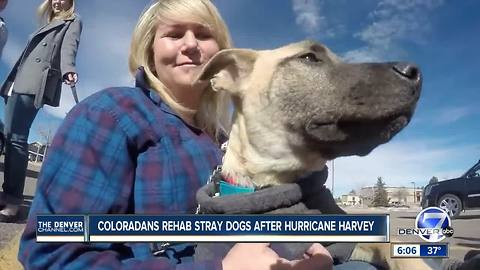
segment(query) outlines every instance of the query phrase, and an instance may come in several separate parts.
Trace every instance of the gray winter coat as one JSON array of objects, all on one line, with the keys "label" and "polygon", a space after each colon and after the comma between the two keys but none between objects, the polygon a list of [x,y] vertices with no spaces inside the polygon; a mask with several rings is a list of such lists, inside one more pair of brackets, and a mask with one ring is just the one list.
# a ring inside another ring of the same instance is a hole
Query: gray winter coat
[{"label": "gray winter coat", "polygon": [[3,97],[8,98],[8,93],[13,82],[13,92],[15,93],[35,95],[35,107],[40,108],[45,104],[56,107],[59,106],[63,77],[66,73],[75,72],[75,60],[82,30],[82,23],[78,14],[71,18],[63,20],[54,20],[39,29],[31,35],[25,49],[11,71],[0,89],[0,93]]}]

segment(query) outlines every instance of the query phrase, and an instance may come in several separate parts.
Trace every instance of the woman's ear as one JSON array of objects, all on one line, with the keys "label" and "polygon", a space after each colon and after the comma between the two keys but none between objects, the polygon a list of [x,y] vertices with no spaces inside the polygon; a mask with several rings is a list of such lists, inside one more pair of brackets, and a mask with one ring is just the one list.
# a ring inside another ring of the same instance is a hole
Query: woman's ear
[{"label": "woman's ear", "polygon": [[232,94],[239,94],[242,88],[241,86],[244,80],[249,76],[253,69],[257,56],[257,52],[253,50],[243,49],[226,49],[221,51],[220,51],[211,58],[204,67],[197,78],[196,82],[210,80],[212,87],[215,91],[226,91]]}]

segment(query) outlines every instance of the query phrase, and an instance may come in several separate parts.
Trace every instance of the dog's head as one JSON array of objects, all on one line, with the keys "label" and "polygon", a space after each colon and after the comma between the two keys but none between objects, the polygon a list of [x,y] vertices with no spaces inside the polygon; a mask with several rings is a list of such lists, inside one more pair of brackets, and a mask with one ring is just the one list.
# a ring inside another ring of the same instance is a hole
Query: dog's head
[{"label": "dog's head", "polygon": [[210,80],[214,89],[227,91],[232,94],[236,112],[237,136],[241,136],[244,141],[259,151],[272,152],[280,158],[287,148],[289,153],[307,156],[313,154],[328,159],[350,155],[366,155],[377,146],[388,141],[409,123],[420,95],[421,83],[421,73],[415,65],[406,63],[364,63],[358,64],[344,63],[327,48],[323,45],[312,41],[304,41],[273,50],[260,51],[241,49],[230,49],[221,51],[211,59],[204,68],[198,80]]}]

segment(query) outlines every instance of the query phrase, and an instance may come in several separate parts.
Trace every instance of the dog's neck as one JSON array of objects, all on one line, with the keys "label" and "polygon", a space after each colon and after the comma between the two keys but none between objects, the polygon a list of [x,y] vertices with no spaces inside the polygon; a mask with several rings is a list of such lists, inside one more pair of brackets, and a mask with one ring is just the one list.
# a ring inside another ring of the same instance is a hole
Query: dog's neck
[{"label": "dog's neck", "polygon": [[323,169],[327,160],[314,156],[302,155],[300,160],[300,155],[294,155],[285,142],[273,141],[262,149],[258,146],[253,145],[249,140],[241,120],[237,118],[232,127],[222,167],[222,176],[232,184],[248,187],[262,187],[266,186],[292,182],[312,171]]}]

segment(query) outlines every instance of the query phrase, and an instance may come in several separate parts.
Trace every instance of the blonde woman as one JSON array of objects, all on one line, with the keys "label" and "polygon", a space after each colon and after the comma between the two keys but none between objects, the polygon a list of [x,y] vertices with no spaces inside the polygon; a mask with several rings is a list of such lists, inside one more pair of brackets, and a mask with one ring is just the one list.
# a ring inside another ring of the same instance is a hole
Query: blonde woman
[{"label": "blonde woman", "polygon": [[19,205],[23,202],[23,193],[28,157],[28,147],[27,142],[30,128],[39,109],[45,104],[55,107],[59,105],[62,81],[67,84],[75,84],[78,78],[75,68],[75,60],[79,43],[82,26],[79,16],[75,14],[74,0],[46,0],[39,6],[38,13],[42,26],[32,34],[23,52],[0,89],[0,94],[6,99],[5,114],[5,166],[3,187],[3,192],[0,197],[0,222],[14,222],[18,220]]},{"label": "blonde woman", "polygon": [[176,245],[156,258],[156,245],[147,243],[87,244],[36,243],[36,213],[45,213],[171,214],[194,213],[196,207],[195,193],[207,180],[214,167],[221,162],[221,153],[218,146],[219,139],[229,128],[228,97],[211,89],[209,83],[191,84],[204,65],[217,51],[231,47],[229,33],[215,6],[207,0],[160,0],[153,3],[141,16],[133,34],[129,61],[130,69],[136,80],[136,87],[119,87],[103,90],[89,97],[73,109],[57,132],[39,177],[37,191],[20,245],[19,258],[26,268],[47,269],[178,269],[270,269],[280,258],[265,244],[239,244],[233,247],[225,258],[212,261],[198,262],[192,260],[193,245]]}]

